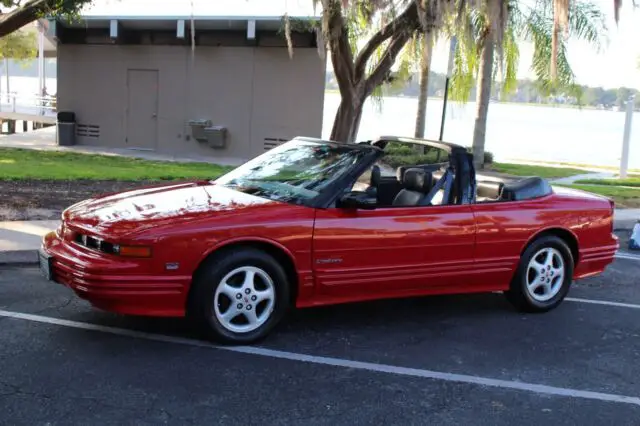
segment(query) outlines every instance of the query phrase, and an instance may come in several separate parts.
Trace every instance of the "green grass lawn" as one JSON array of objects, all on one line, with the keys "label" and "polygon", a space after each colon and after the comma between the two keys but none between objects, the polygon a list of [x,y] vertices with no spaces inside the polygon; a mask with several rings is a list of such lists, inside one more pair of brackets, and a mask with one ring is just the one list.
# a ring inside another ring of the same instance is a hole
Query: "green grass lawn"
[{"label": "green grass lawn", "polygon": [[504,163],[494,163],[490,166],[490,170],[515,176],[538,176],[544,178],[561,178],[587,173],[583,170],[573,168],[527,165]]},{"label": "green grass lawn", "polygon": [[[558,166],[573,167],[582,167],[587,169],[602,170],[616,172],[620,171],[618,166],[605,166],[582,163],[564,162],[550,161],[546,164]],[[628,174],[640,174],[640,169],[628,169]],[[517,159],[523,161],[527,161],[527,159]]]},{"label": "green grass lawn", "polygon": [[616,203],[617,207],[627,207],[632,208],[640,207],[640,188],[629,188],[606,185],[597,185],[575,184],[570,185],[559,185],[582,190],[601,195],[613,199]]},{"label": "green grass lawn", "polygon": [[61,152],[0,148],[0,179],[7,180],[39,179],[54,180],[78,180],[82,179],[99,180],[121,180],[125,181],[148,180],[206,179],[216,178],[232,168],[229,167],[205,163],[184,163],[142,160],[125,157]]},{"label": "green grass lawn", "polygon": [[640,178],[628,178],[624,179],[582,179],[575,182],[578,184],[593,184],[597,185],[618,186],[636,187],[640,188]]}]

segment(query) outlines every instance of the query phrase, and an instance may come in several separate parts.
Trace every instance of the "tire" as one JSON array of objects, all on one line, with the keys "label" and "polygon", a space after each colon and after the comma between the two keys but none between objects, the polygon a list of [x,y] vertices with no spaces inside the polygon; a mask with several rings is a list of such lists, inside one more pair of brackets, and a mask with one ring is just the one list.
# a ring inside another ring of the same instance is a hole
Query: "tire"
[{"label": "tire", "polygon": [[189,297],[188,315],[197,322],[209,338],[222,343],[239,344],[253,343],[266,337],[281,320],[289,308],[290,285],[283,267],[271,256],[261,250],[250,248],[243,248],[225,251],[208,259],[195,275]]},{"label": "tire", "polygon": [[537,238],[527,248],[522,255],[518,267],[510,285],[510,289],[504,293],[508,299],[519,311],[537,313],[550,311],[562,303],[570,288],[573,278],[574,260],[570,250],[566,243],[559,237],[549,235]]}]

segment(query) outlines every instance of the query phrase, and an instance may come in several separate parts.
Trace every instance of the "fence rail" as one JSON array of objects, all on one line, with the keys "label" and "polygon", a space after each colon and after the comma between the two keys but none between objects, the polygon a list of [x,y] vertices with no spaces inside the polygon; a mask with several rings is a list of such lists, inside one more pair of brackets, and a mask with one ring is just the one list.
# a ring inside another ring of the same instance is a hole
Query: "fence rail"
[{"label": "fence rail", "polygon": [[31,96],[22,94],[10,93],[0,94],[0,112],[8,112],[15,113],[38,116],[45,116],[52,117],[56,116],[57,108],[55,96]]}]

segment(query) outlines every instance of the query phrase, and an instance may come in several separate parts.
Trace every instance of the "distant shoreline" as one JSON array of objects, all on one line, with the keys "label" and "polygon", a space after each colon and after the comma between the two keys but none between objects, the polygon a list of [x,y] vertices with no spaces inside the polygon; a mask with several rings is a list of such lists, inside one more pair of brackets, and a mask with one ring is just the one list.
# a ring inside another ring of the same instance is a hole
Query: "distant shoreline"
[{"label": "distant shoreline", "polygon": [[[546,104],[542,103],[520,102],[500,101],[492,100],[491,103],[506,105],[525,106],[539,107],[556,108],[576,109],[600,111],[613,112],[620,112],[613,109],[602,109],[589,105],[583,105],[583,106],[571,104]],[[418,96],[392,95],[385,95],[384,98],[412,99],[417,100]],[[325,94],[332,94],[339,95],[339,90],[331,89],[325,89]],[[443,97],[439,96],[429,96],[428,99],[443,100]],[[449,101],[453,103],[460,104],[460,102],[454,101]],[[474,99],[466,103],[475,103]]]}]

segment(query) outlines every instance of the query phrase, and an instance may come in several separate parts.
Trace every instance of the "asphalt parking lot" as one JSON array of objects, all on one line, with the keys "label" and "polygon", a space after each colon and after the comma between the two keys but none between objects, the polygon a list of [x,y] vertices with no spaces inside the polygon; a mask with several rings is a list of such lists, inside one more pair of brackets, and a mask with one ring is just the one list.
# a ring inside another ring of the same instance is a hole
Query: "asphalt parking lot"
[{"label": "asphalt parking lot", "polygon": [[516,313],[500,294],[421,298],[346,305],[297,311],[267,340],[251,348],[219,348],[200,340],[183,320],[125,317],[97,311],[61,286],[43,281],[35,267],[5,267],[0,270],[0,425],[133,424],[182,424],[369,425],[373,424],[468,425],[640,425],[640,260],[616,259],[605,275],[578,282],[570,293],[570,298],[557,310],[539,316]]}]

